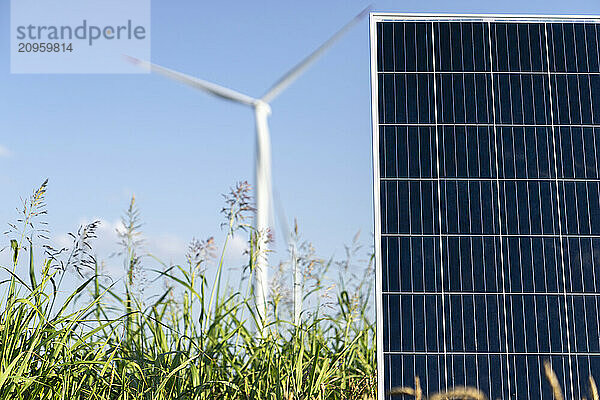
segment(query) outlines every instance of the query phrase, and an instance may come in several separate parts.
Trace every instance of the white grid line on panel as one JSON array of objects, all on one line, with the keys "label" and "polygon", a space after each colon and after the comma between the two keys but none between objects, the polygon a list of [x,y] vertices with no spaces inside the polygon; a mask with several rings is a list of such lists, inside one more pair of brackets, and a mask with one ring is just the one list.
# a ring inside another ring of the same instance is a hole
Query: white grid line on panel
[{"label": "white grid line on panel", "polygon": [[[524,283],[522,263],[523,258],[522,241],[518,241],[519,253],[519,259],[521,264],[521,268],[519,268],[520,274],[521,288],[525,288]],[[517,150],[515,144],[515,133],[513,130],[513,155],[514,153],[513,161],[515,168],[515,175],[517,172],[517,166],[516,162],[517,156]],[[521,388],[522,392],[526,392],[530,385],[529,378],[530,373],[529,372],[530,367],[529,364],[529,360],[526,359],[527,383],[527,388]],[[531,207],[527,207],[529,227],[532,227],[531,211]],[[525,302],[522,300],[522,307],[521,311],[523,319],[521,320],[525,321],[527,317],[525,314]],[[524,159],[525,163],[525,174],[529,176],[529,170],[527,162],[527,158],[526,155]],[[525,338],[533,332],[527,332],[526,325],[522,326]],[[531,204],[529,193],[529,184],[526,188],[527,194],[527,204]],[[521,84],[520,87],[521,95],[521,99],[524,99],[522,79],[520,75]],[[522,66],[521,53],[520,46],[518,53],[519,65]],[[525,110],[523,104],[523,100],[521,100],[522,113],[524,114]],[[526,141],[523,136],[523,142],[524,150]],[[514,305],[511,301],[511,308],[512,310]],[[523,25],[528,29],[529,25]],[[517,42],[519,46],[520,40]],[[519,231],[521,229],[519,224]],[[520,224],[520,218],[518,220]],[[517,327],[518,330],[521,327]],[[535,334],[537,335],[537,330]]]},{"label": "white grid line on panel", "polygon": [[[467,106],[465,92],[466,94],[466,89],[464,80],[462,80],[463,92],[463,108],[466,117],[466,112]],[[463,276],[462,272],[463,268],[469,268],[469,265],[463,266],[462,261],[462,249],[459,245],[459,258],[461,261],[461,278]],[[467,322],[464,313],[462,314],[463,326],[463,332],[467,332]],[[460,31],[461,49],[464,49],[464,44],[462,40],[463,34],[463,26],[461,23],[460,27]],[[463,348],[466,348],[466,335],[462,334],[463,344]],[[469,160],[469,155],[466,151],[466,167],[468,170]],[[469,230],[472,231],[472,222],[470,216],[468,216],[469,226]],[[463,311],[465,309],[464,305],[465,299],[461,296],[461,306]],[[470,266],[471,272],[471,285],[474,279],[472,265]],[[468,200],[468,207],[471,211],[471,199],[469,195]],[[465,148],[467,145],[467,134],[466,129],[464,133],[465,137]],[[479,381],[478,376],[478,369],[476,363],[476,378],[477,382]],[[462,279],[461,280],[461,290],[464,290],[464,283]],[[463,359],[464,365],[464,369],[467,370],[466,363],[466,359]],[[461,58],[461,63],[464,70],[464,58]],[[457,198],[458,196],[458,190],[457,192]],[[473,322],[473,327],[475,324]],[[472,258],[472,251],[471,256]],[[465,383],[466,386],[466,379]],[[455,155],[456,158],[456,152]]]},{"label": "white grid line on panel", "polygon": [[[451,351],[448,356],[453,356],[457,355],[460,356],[471,355],[475,356],[482,355],[495,355],[516,356],[540,356],[544,357],[549,356],[560,356],[572,358],[573,357],[600,357],[600,353],[586,352],[509,352],[471,352]],[[383,352],[387,355],[413,355],[417,356],[438,355],[444,355],[444,353],[433,351],[406,351],[393,351]]]},{"label": "white grid line on panel", "polygon": [[[433,82],[434,96],[434,108],[435,130],[436,156],[436,165],[438,178],[440,175],[440,155],[438,119],[437,94],[437,82],[434,78]],[[442,305],[442,330],[443,338],[444,360],[444,382],[447,388],[448,384],[447,351],[446,339],[445,306],[444,299],[442,295],[441,307]],[[440,270],[441,290],[443,295],[444,289],[444,274],[443,251],[442,238],[440,234],[439,238],[440,264]],[[441,183],[438,179],[437,189],[438,195],[438,227],[440,233],[442,230]],[[433,55],[432,62],[434,73],[436,69],[435,42],[435,35],[434,24],[431,24],[431,29],[432,51]]]},{"label": "white grid line on panel", "polygon": [[[569,329],[569,321],[567,300],[566,293],[566,282],[565,265],[563,243],[563,239],[562,216],[560,202],[559,182],[557,180],[555,184],[556,189],[557,199],[558,224],[560,236],[560,248],[563,284],[565,311],[567,348],[570,355],[571,351],[571,347]],[[552,131],[554,158],[555,176],[558,177],[558,165],[556,143],[556,130],[554,126],[551,127]],[[550,94],[549,101],[550,99],[551,120],[553,125],[555,120],[553,102],[553,95],[551,74],[548,75]],[[549,41],[547,24],[544,24],[544,26],[546,37],[546,52],[548,73],[550,71]],[[571,398],[575,398],[574,393],[572,367],[571,359],[569,356],[569,369]]]},{"label": "white grid line on panel", "polygon": [[588,15],[557,15],[515,14],[453,14],[449,13],[445,14],[411,13],[399,13],[371,12],[371,19],[375,22],[415,22],[419,21],[434,22],[464,22],[497,23],[545,23],[549,21],[556,23],[600,23],[600,16]]},{"label": "white grid line on panel", "polygon": [[[551,159],[549,142],[546,135],[546,146],[545,156],[547,160],[547,165],[543,166],[550,172],[550,161]],[[550,335],[551,329],[550,317],[546,317],[547,341],[548,339],[547,348],[550,349],[552,344]],[[539,158],[540,152],[538,146],[539,142],[538,137],[538,129],[535,130],[536,138],[536,151],[538,170],[538,174],[540,170]],[[545,292],[549,292],[548,287],[549,285],[547,268],[543,268],[544,278],[544,284]],[[547,257],[552,258],[551,254],[546,255],[546,246],[542,246],[542,251],[543,265],[548,265],[547,261]],[[540,213],[542,209],[542,198],[541,185],[538,185],[538,189]],[[546,316],[550,316],[550,306],[547,300],[545,302],[544,300]],[[547,101],[550,99],[544,96],[544,106],[545,114],[548,107]],[[542,40],[542,33],[540,29],[540,51],[543,47]],[[554,215],[554,205],[552,202],[552,215]],[[547,121],[547,114],[543,116]],[[536,300],[536,308],[538,302]],[[540,380],[540,388],[541,386],[541,378]],[[544,45],[546,42],[544,39]],[[558,287],[558,281],[557,283],[557,289]],[[538,342],[538,348],[540,345]]]},{"label": "white grid line on panel", "polygon": [[396,127],[433,127],[437,126],[444,127],[448,126],[449,127],[455,126],[460,127],[487,127],[491,128],[495,126],[499,128],[509,127],[518,128],[560,128],[566,127],[571,128],[593,128],[597,129],[600,128],[600,124],[575,124],[571,125],[565,124],[554,124],[556,125],[548,124],[515,124],[499,123],[495,124],[491,123],[447,123],[441,122],[437,124],[433,123],[383,123],[377,124],[381,127],[389,126]]},{"label": "white grid line on panel", "polygon": [[[579,349],[581,345],[578,338],[576,329],[574,297],[571,297],[572,323],[575,352]],[[569,250],[569,269],[570,291],[573,292],[574,268],[571,255],[571,244],[569,240],[568,244]],[[569,133],[572,145],[570,147],[574,174],[576,170],[574,147],[573,143],[574,139],[573,130],[569,128]],[[581,230],[581,225],[577,190],[575,190],[575,204],[578,229]],[[581,249],[581,243],[578,243],[579,265],[581,276],[583,277]],[[579,79],[577,79],[577,91],[580,105],[582,104],[581,99],[581,87]],[[576,372],[577,376],[580,376],[579,363],[575,363]],[[576,65],[579,65],[579,61],[577,51],[575,51],[575,61]],[[579,120],[583,121],[581,107],[579,107]],[[587,312],[585,302],[583,302],[584,314],[587,315]],[[577,380],[577,392],[580,393],[579,380]],[[585,167],[585,150],[583,153],[583,164]],[[573,29],[573,36],[574,44],[576,41],[575,32]],[[563,191],[566,199],[566,189],[563,184]],[[584,322],[587,332],[587,322],[585,317]],[[583,131],[582,129],[581,134],[582,144],[583,142]],[[586,193],[586,201],[590,196]],[[593,105],[593,99],[591,96],[590,101]],[[586,336],[586,348],[588,341]],[[571,85],[570,84],[567,79],[567,85]],[[586,192],[587,192],[587,185],[585,185]],[[571,116],[569,121],[572,122]]]},{"label": "white grid line on panel", "polygon": [[[455,348],[452,322],[456,323],[458,322],[463,326],[462,317],[460,321],[454,321],[453,314],[453,305],[451,301],[448,301],[447,312],[448,320],[450,321],[449,338],[450,344],[449,342],[450,349]],[[457,266],[450,266],[450,246],[448,242],[445,255],[447,258],[446,267],[446,271],[448,279],[448,287],[452,288],[452,275],[449,270]],[[449,88],[440,87],[441,97],[445,99],[444,89],[452,93],[452,99],[457,100],[454,91],[454,81]],[[456,101],[451,102],[449,105],[442,101],[442,108],[448,107],[452,107],[451,111],[454,121],[456,118]],[[456,151],[456,142],[455,129],[452,133],[453,140],[452,145],[454,148],[453,155],[454,153],[454,167],[457,168]],[[451,364],[450,372],[451,376],[450,378],[452,383],[455,383],[454,369],[454,359],[451,357],[449,361]],[[448,186],[444,184],[444,191],[445,207],[448,211]],[[446,147],[447,141],[442,142],[443,153],[446,154],[448,149]],[[460,209],[457,208],[457,223],[460,223]],[[449,213],[446,211],[446,227],[449,223]],[[453,55],[451,52],[450,57],[450,65],[453,65]],[[449,41],[452,42],[452,30],[449,31],[450,36]],[[456,192],[456,199],[458,202],[458,192]],[[445,167],[447,168],[446,162],[444,162]],[[460,247],[458,250],[460,255]],[[460,268],[460,264],[459,262],[458,268]],[[451,349],[449,353],[453,353]]]},{"label": "white grid line on panel", "polygon": [[495,71],[439,71],[435,72],[431,71],[378,71],[377,75],[433,75],[431,76],[440,75],[490,75],[490,73],[498,75],[517,75],[521,76],[526,75],[557,76],[555,75],[576,76],[595,76],[600,75],[600,72],[559,72],[553,71],[549,72],[545,71],[506,71],[499,70]]},{"label": "white grid line on panel", "polygon": [[[583,301],[583,307],[586,318],[584,318],[585,332],[585,343],[586,349],[589,345],[587,314],[588,316],[587,306],[585,301]],[[576,350],[579,348],[579,341],[577,337],[575,314],[575,309],[574,298],[571,298],[573,317],[573,330],[575,338]],[[581,247],[581,241],[578,241],[579,262],[580,274],[582,278],[582,288],[584,283],[583,267],[584,269]],[[588,173],[585,167],[587,165],[586,152],[583,151],[583,167],[586,174]],[[580,105],[582,104],[581,99],[581,90],[580,79],[577,80],[579,100]],[[586,57],[585,62],[589,70],[589,66],[587,54],[587,36],[585,42]],[[585,187],[586,193],[586,200],[589,200],[589,192],[587,184]],[[593,113],[593,98],[590,93],[590,105]],[[591,227],[591,218],[589,214],[589,203],[588,205],[588,223]],[[580,121],[583,120],[583,114],[580,106],[579,112],[580,114]],[[581,376],[579,368],[579,363],[577,363],[577,376]],[[571,282],[573,279],[573,268],[570,268]],[[583,130],[581,132],[582,147],[584,144]],[[579,65],[579,61],[577,53],[575,51],[576,59],[576,64]],[[579,210],[577,210],[578,225],[580,226],[579,215]],[[575,31],[573,31],[574,44],[576,42]],[[575,158],[573,153],[574,171],[575,169]],[[573,129],[569,129],[571,135],[573,135]],[[571,293],[573,290],[573,286],[571,283]],[[584,36],[586,32],[584,28]],[[576,197],[577,195],[577,191],[575,191]],[[579,388],[580,392],[581,394],[581,388]]]},{"label": "white grid line on panel", "polygon": [[[594,152],[594,159],[595,171],[598,171],[598,156],[596,146],[593,146]],[[594,284],[594,291],[598,292],[599,288],[597,287],[596,274],[596,268],[592,268],[592,273]],[[595,304],[596,304],[595,310],[596,312],[596,316],[600,316],[600,309],[596,300]],[[598,340],[599,348],[600,346],[600,331],[595,331],[597,332],[593,332]],[[591,250],[592,260],[596,259],[595,258],[595,253],[594,246],[590,245]],[[594,42],[596,42],[596,47],[600,49],[600,43],[597,42],[598,38],[597,33],[594,37]],[[597,52],[598,64],[600,67],[600,50]],[[592,101],[591,107],[592,115],[594,112],[594,106]],[[594,31],[598,32],[597,31],[597,26],[594,26]],[[591,341],[588,338],[588,347]],[[586,44],[587,42],[587,29],[586,31]],[[600,205],[600,197],[598,200],[599,207]],[[590,99],[591,97],[591,86],[590,89]],[[591,212],[588,216],[591,218]],[[587,167],[586,169],[586,175],[587,173]],[[585,147],[585,140],[584,145]],[[590,224],[591,227],[591,221]]]},{"label": "white grid line on panel", "polygon": [[[479,336],[483,333],[478,331],[477,324],[475,320],[476,316],[476,309],[475,298],[472,296],[473,306],[473,315],[474,319],[473,324],[474,329],[475,351],[479,350],[478,342]],[[479,151],[480,147],[479,142],[479,135],[476,135],[478,152],[477,155],[477,165],[478,173],[480,173],[481,168],[480,164]],[[476,357],[476,377],[477,387],[481,389],[480,385],[479,366],[479,361]],[[471,265],[472,284],[473,290],[475,286],[475,273],[472,263]],[[471,59],[475,67],[476,62],[475,55],[475,46],[472,46]],[[473,246],[472,241],[470,241],[471,256],[471,260],[474,260]],[[466,144],[467,150],[469,146],[469,136],[468,132],[465,132],[466,138]],[[470,38],[471,43],[475,43],[472,27]],[[480,213],[480,220],[479,222],[483,228],[484,223],[482,213]],[[475,103],[475,115],[478,115],[478,105],[476,100]],[[479,202],[480,206],[482,203],[481,190],[479,190],[480,197]],[[467,170],[469,167],[469,162],[467,157]],[[492,376],[487,376],[490,381]],[[487,299],[485,299],[486,305],[487,308]],[[481,187],[480,183],[477,184]]]},{"label": "white grid line on panel", "polygon": [[[463,274],[462,255],[462,249],[459,245],[458,251],[459,255],[459,275],[460,277],[459,282],[461,290],[463,289],[463,282],[462,278]],[[460,297],[460,307],[461,315],[460,322],[462,326],[462,332],[465,333],[466,324],[465,317],[463,313],[464,307],[463,297]],[[458,151],[457,145],[458,145],[456,129],[454,131],[454,151],[455,165],[458,169],[458,162],[457,155]],[[463,216],[459,207],[458,212],[458,220],[459,226],[465,216]],[[454,88],[454,81],[453,79],[452,92],[452,96],[455,100],[457,98]],[[453,107],[453,112],[454,120],[456,120],[457,111],[455,106]],[[465,348],[465,335],[463,334],[461,338],[463,348]],[[465,97],[463,96],[463,112],[465,109]],[[450,31],[450,41],[453,42],[452,31]],[[459,198],[458,189],[456,195],[457,205]],[[466,362],[463,358],[463,366],[466,370]],[[460,49],[465,49],[462,45],[462,35],[461,37],[461,44]],[[453,60],[451,55],[451,64],[454,64]],[[464,69],[464,64],[461,58],[461,63]],[[463,93],[464,95],[464,79],[463,81]],[[453,375],[453,382],[456,381]],[[450,301],[450,307],[452,307],[452,303]],[[457,104],[454,101],[453,105]],[[462,25],[460,25],[461,29],[462,31]]]},{"label": "white grid line on panel", "polygon": [[600,235],[596,234],[581,235],[577,234],[535,234],[526,233],[520,234],[491,234],[483,233],[479,234],[469,233],[441,233],[443,234],[433,233],[414,234],[406,233],[382,233],[382,237],[455,237],[488,237],[521,238],[557,238],[555,239],[564,238],[589,238],[596,239],[600,238]]},{"label": "white grid line on panel", "polygon": [[[575,327],[575,319],[574,298],[570,296],[571,312],[571,317],[569,316],[568,299],[566,299],[566,315],[569,319],[567,322],[567,328],[570,336],[572,327],[572,343],[570,343],[569,352],[574,347],[576,352],[578,348],[578,340]],[[569,256],[567,261],[569,268],[569,272],[568,277],[570,290],[567,290],[567,286],[565,281],[565,292],[573,292],[573,266],[571,254],[573,250],[569,241],[562,245],[567,247]],[[573,172],[575,173],[576,169],[575,159],[573,133],[570,127],[568,131],[570,142],[570,149]],[[578,197],[577,190],[574,190],[575,200],[575,213],[578,230],[582,229],[579,214]],[[573,112],[577,112],[577,110],[573,110],[570,97],[568,97],[569,119],[569,124],[573,123],[572,116]],[[579,364],[575,363],[574,367],[570,362],[570,376],[573,377],[573,368],[575,368],[577,376],[579,376]],[[581,89],[579,83],[579,79],[577,79],[577,93],[579,101],[581,107]],[[577,384],[577,389],[576,393],[579,393],[579,381],[572,378],[573,391],[575,388]],[[563,184],[563,193],[564,203],[567,204],[566,199],[566,188]],[[571,89],[571,82],[566,78],[567,92]],[[575,62],[577,66],[577,52],[574,48]],[[581,122],[581,108],[579,108],[579,119]],[[573,32],[574,44],[576,40],[574,30]],[[563,45],[566,53],[566,45],[563,39]],[[564,38],[564,28],[563,30],[563,38]],[[562,141],[562,133],[561,138]],[[562,153],[562,145],[561,150]]]},{"label": "white grid line on panel", "polygon": [[[425,289],[425,267],[425,255],[424,240],[420,239],[421,253],[421,263],[423,267],[422,280],[423,289]],[[418,135],[418,144],[419,158],[418,156],[419,164],[418,166],[419,170],[419,174],[423,175],[422,169],[421,142],[421,135]],[[426,313],[426,303],[423,299],[423,310],[422,310],[424,318],[423,317],[424,329],[426,333],[428,329]],[[428,378],[429,375],[429,366],[427,362],[425,364],[425,373]],[[424,204],[425,199],[423,198],[421,184],[420,186],[420,194],[421,200],[420,204]],[[421,227],[423,227],[425,223],[422,211],[421,212]],[[415,34],[415,48],[417,52],[419,51],[417,43],[416,32]],[[423,340],[427,346],[427,340],[426,335]],[[416,372],[416,360],[414,360],[414,369]],[[429,90],[428,93],[428,98],[430,104],[432,100],[429,96]],[[426,52],[427,58],[430,55]],[[412,242],[411,247],[412,249]],[[412,258],[412,251],[411,256]],[[414,314],[413,319],[414,321]]]},{"label": "white grid line on panel", "polygon": [[595,178],[591,179],[583,178],[538,178],[534,177],[530,178],[506,178],[484,177],[428,177],[381,177],[381,182],[406,181],[435,181],[439,180],[453,182],[451,181],[485,182],[497,182],[495,181],[504,182],[554,182],[558,180],[558,182],[587,183],[600,183],[600,179]]},{"label": "white grid line on panel", "polygon": [[[479,335],[485,335],[486,343],[489,344],[489,329],[485,329],[485,332],[478,332],[476,320],[475,322],[475,346],[476,352],[480,352],[479,345]],[[476,131],[475,137],[478,151],[477,164],[477,172],[478,176],[481,176],[481,162],[480,151],[481,147],[480,136]],[[485,318],[485,327],[489,327],[489,320],[487,311],[489,307],[488,298],[484,297],[485,310],[484,314]],[[481,189],[481,182],[478,182],[479,188],[479,204],[483,205],[483,192]],[[482,246],[483,265],[486,265],[486,247]],[[488,382],[491,386],[492,379],[491,368],[488,367],[488,372],[487,376]],[[479,102],[475,101],[475,115],[479,115]],[[482,229],[484,225],[483,211],[480,214],[480,222]],[[477,368],[477,384],[479,389],[481,390],[479,378],[479,368]],[[474,309],[474,317],[477,319],[475,301],[475,296],[473,296]],[[483,283],[484,289],[487,289],[487,279],[483,278]],[[473,45],[473,65],[475,65],[475,48]],[[489,103],[488,101],[487,85],[486,88],[486,108]],[[489,161],[489,170],[492,170],[490,156]],[[479,356],[476,359],[477,367],[479,362]],[[471,249],[473,249],[472,242],[471,240]],[[486,35],[482,29],[483,36]],[[473,252],[472,254],[472,259],[474,259]],[[488,366],[489,364],[489,356],[488,358]],[[474,39],[472,35],[473,42],[474,44]]]},{"label": "white grid line on panel", "polygon": [[[508,354],[508,328],[507,321],[506,298],[505,292],[506,288],[504,269],[504,257],[502,235],[502,219],[501,210],[500,189],[499,191],[500,184],[497,180],[497,195],[498,217],[498,224],[500,235],[499,245],[500,249],[500,263],[503,295],[504,315],[505,350]],[[495,153],[496,173],[497,179],[499,174],[498,145],[498,140],[496,122],[497,122],[496,111],[496,102],[494,84],[494,73],[491,71],[490,76],[492,84],[491,86],[492,104],[492,111]],[[493,72],[492,34],[491,23],[487,23],[489,34],[488,39],[490,62],[490,68]],[[507,376],[508,395],[510,396],[511,392],[511,386],[510,377]],[[510,371],[510,366],[508,356],[506,361],[507,373]],[[498,320],[499,324],[500,326],[500,320]]]},{"label": "white grid line on panel", "polygon": [[[564,296],[564,292],[525,292],[521,291],[517,292],[513,292],[509,291],[505,292],[464,291],[445,291],[443,295],[450,296],[448,295],[465,296],[501,296],[504,292],[508,296]],[[423,296],[442,296],[441,292],[417,291],[382,291],[382,294],[387,295],[400,295]],[[600,293],[588,292],[571,292],[567,293],[567,297],[593,297],[600,298]]]}]

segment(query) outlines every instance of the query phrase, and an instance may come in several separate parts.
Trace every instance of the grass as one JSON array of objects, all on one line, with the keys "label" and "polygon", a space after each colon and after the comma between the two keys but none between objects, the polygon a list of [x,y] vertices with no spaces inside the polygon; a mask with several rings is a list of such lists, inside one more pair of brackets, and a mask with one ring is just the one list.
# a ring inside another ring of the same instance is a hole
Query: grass
[{"label": "grass", "polygon": [[[272,295],[268,324],[262,331],[258,331],[251,284],[258,234],[245,222],[253,213],[247,184],[237,185],[227,197],[223,211],[225,242],[219,257],[215,255],[214,239],[192,242],[184,265],[167,265],[154,260],[154,271],[144,265],[149,259],[140,251],[139,216],[133,198],[123,221],[119,254],[127,271],[123,280],[111,282],[101,275],[102,265],[94,259],[91,245],[98,223],[82,226],[67,249],[55,249],[46,245],[48,235],[43,224],[47,181],[23,203],[22,216],[9,230],[11,265],[2,267],[7,277],[1,284],[0,323],[0,399],[360,399],[375,396],[375,368],[374,325],[367,316],[370,287],[363,282],[353,284],[342,282],[329,291],[333,299],[327,308],[313,300],[325,291],[323,272],[336,263],[318,260],[307,243],[298,260],[312,286],[306,290],[306,301],[314,307],[297,326],[290,322],[285,285],[280,284]],[[223,284],[225,247],[234,235],[245,231],[249,239],[248,263],[243,272],[245,278],[236,290]],[[81,285],[66,296],[59,294],[64,277],[73,271],[79,272]],[[144,296],[151,275],[164,281],[164,290],[156,297]],[[44,261],[37,262],[34,256],[44,246]],[[279,283],[284,281],[280,267]],[[210,275],[207,268],[217,269]]]}]

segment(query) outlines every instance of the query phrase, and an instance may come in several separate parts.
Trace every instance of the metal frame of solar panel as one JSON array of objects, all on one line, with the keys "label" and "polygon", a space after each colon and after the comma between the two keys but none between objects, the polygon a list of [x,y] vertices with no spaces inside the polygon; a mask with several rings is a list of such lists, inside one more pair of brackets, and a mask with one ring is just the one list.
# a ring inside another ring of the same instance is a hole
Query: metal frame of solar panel
[{"label": "metal frame of solar panel", "polygon": [[430,394],[454,386],[473,385],[494,398],[551,398],[550,388],[543,382],[543,360],[550,360],[569,398],[585,397],[587,377],[595,372],[600,379],[600,99],[600,17],[573,16],[457,15],[389,14],[373,13],[370,19],[373,132],[378,382],[379,399],[394,386],[413,386],[415,375],[420,377],[424,392]]}]

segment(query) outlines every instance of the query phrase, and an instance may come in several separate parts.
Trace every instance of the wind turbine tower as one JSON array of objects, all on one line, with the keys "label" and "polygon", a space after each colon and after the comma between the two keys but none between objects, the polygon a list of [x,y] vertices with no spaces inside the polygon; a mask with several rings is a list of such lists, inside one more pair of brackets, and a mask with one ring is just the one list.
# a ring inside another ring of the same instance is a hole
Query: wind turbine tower
[{"label": "wind turbine tower", "polygon": [[[129,61],[140,66],[196,89],[204,91],[221,98],[243,104],[252,107],[254,111],[256,124],[256,148],[255,179],[256,213],[255,228],[258,234],[257,245],[258,253],[255,265],[255,273],[254,292],[256,305],[262,326],[266,320],[266,303],[268,287],[268,260],[267,241],[270,228],[272,205],[271,159],[271,145],[268,121],[271,110],[269,103],[291,84],[315,61],[356,24],[368,14],[370,6],[362,11],[313,52],[288,72],[280,79],[260,98],[254,98],[231,89],[190,76],[158,65],[131,57],[127,57]],[[299,290],[300,286],[298,282],[294,282],[294,291]],[[299,279],[298,271],[294,271],[295,280]],[[298,293],[294,293],[294,299],[299,298]]]}]

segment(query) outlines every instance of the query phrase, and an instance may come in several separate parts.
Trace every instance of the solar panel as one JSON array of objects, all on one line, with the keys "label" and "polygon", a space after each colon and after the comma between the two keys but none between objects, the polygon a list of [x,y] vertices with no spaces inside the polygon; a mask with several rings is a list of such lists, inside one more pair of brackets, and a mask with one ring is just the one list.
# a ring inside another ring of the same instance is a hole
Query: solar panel
[{"label": "solar panel", "polygon": [[551,390],[543,378],[543,362],[549,359],[568,398],[586,397],[588,375],[600,376],[600,54],[600,17],[441,16],[374,14],[371,18],[375,224],[375,246],[377,270],[377,321],[378,381],[380,398],[395,386],[413,386],[417,375],[425,393],[431,394],[456,386],[476,386],[491,398],[552,398]]}]

